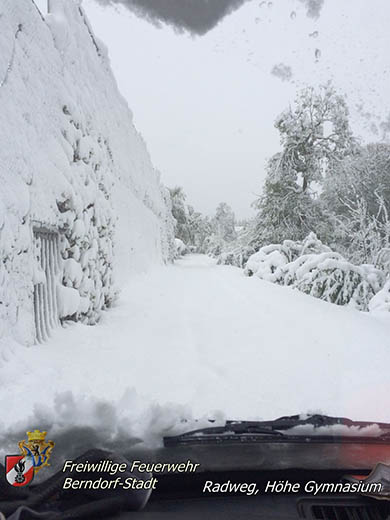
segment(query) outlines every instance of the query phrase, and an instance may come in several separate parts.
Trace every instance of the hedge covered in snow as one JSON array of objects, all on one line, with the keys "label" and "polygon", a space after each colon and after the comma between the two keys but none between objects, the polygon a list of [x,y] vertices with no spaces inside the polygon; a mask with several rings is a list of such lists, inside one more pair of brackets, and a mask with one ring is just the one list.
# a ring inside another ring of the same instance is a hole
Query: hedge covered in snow
[{"label": "hedge covered in snow", "polygon": [[249,276],[254,275],[262,279],[281,285],[290,286],[317,298],[339,305],[350,305],[365,312],[372,307],[373,296],[378,293],[385,283],[385,273],[371,265],[356,266],[347,261],[339,254],[332,251],[318,240],[313,232],[301,242],[295,242],[287,240],[280,244],[265,246],[249,258],[245,268],[245,273]]}]

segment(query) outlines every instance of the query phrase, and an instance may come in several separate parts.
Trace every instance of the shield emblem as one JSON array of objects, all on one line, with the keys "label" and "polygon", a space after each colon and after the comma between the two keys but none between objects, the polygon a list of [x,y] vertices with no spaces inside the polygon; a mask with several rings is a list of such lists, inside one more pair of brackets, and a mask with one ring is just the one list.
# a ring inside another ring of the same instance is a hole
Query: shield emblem
[{"label": "shield emblem", "polygon": [[41,432],[37,429],[32,432],[27,432],[28,440],[19,441],[19,448],[24,456],[32,458],[34,469],[34,473],[37,473],[43,466],[49,466],[48,462],[54,447],[54,441],[45,441],[46,432]]},{"label": "shield emblem", "polygon": [[9,484],[16,487],[20,487],[25,486],[31,483],[33,479],[34,475],[34,466],[32,457],[27,456],[23,455],[10,455],[6,457],[6,479]]}]

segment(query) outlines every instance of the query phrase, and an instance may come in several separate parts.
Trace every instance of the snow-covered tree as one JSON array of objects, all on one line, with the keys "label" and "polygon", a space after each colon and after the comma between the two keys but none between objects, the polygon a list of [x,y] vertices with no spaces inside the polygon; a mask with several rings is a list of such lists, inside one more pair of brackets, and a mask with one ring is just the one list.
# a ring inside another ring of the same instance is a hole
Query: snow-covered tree
[{"label": "snow-covered tree", "polygon": [[[385,143],[377,143],[358,148],[355,153],[344,158],[340,161],[334,163],[330,169],[325,180],[323,198],[326,203],[335,214],[348,216],[351,204],[356,207],[359,200],[364,200],[366,205],[368,214],[375,217],[383,204],[388,213],[390,209],[390,145]],[[384,213],[381,220],[385,218]]]},{"label": "snow-covered tree", "polygon": [[248,259],[255,251],[254,247],[250,245],[253,239],[254,225],[253,219],[244,220],[239,221],[236,226],[236,239],[230,242],[225,243],[221,253],[219,255],[218,260],[218,264],[231,265],[244,268]]},{"label": "snow-covered tree", "polygon": [[206,244],[206,240],[212,233],[212,226],[209,218],[204,216],[190,205],[186,205],[186,195],[182,187],[176,187],[170,190],[172,205],[172,214],[176,222],[175,229],[175,237],[180,240],[191,250],[202,253],[205,252]]},{"label": "snow-covered tree", "polygon": [[373,263],[380,266],[383,258],[382,249],[390,247],[390,223],[389,219],[390,203],[390,144],[373,144],[360,148],[357,153],[353,154],[334,164],[328,173],[321,198],[330,216],[332,230],[333,246],[339,250],[352,261],[359,263]]},{"label": "snow-covered tree", "polygon": [[294,106],[284,111],[276,120],[275,127],[279,130],[282,150],[271,158],[267,166],[267,175],[262,196],[254,205],[259,211],[257,220],[255,245],[259,246],[266,243],[279,242],[285,239],[301,240],[311,231],[315,231],[322,237],[321,227],[325,226],[324,217],[318,198],[320,187],[327,172],[333,165],[354,152],[357,145],[349,126],[347,105],[344,98],[336,93],[329,82],[317,91],[310,87],[305,89],[299,94]]},{"label": "snow-covered tree", "polygon": [[171,195],[172,205],[172,214],[176,221],[175,232],[175,237],[183,241],[187,245],[190,240],[190,234],[188,224],[188,211],[186,205],[186,196],[182,187],[177,186],[169,190]]},{"label": "snow-covered tree", "polygon": [[254,245],[260,246],[265,244],[278,243],[286,239],[301,240],[310,232],[317,229],[317,225],[321,220],[321,208],[316,198],[307,190],[303,191],[298,184],[295,171],[282,169],[286,166],[280,165],[283,155],[279,153],[272,157],[267,166],[267,176],[261,197],[253,204],[258,210],[256,221],[254,237]]},{"label": "snow-covered tree", "polygon": [[225,202],[221,202],[217,207],[215,216],[213,219],[213,226],[215,235],[219,238],[226,242],[230,242],[234,240],[237,236],[235,228],[235,216],[233,211],[229,205]]},{"label": "snow-covered tree", "polygon": [[326,84],[320,87],[317,92],[312,86],[305,89],[298,95],[294,106],[284,111],[276,120],[275,127],[279,130],[281,142],[283,149],[277,167],[292,176],[303,192],[309,190],[313,182],[321,183],[329,165],[352,153],[356,146],[356,142],[349,127],[349,113],[345,98],[337,93],[331,83]]},{"label": "snow-covered tree", "polygon": [[203,216],[200,212],[194,210],[192,206],[188,205],[188,219],[187,217],[189,231],[190,235],[190,245],[195,248],[196,251],[201,253],[205,252],[205,245],[206,239],[210,236],[212,232],[212,228],[210,220],[207,216]]}]

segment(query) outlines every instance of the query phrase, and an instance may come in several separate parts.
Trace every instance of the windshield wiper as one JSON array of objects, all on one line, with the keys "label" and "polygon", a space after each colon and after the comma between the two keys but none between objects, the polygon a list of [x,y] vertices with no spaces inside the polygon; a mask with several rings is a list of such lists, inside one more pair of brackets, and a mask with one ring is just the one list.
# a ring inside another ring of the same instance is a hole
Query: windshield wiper
[{"label": "windshield wiper", "polygon": [[176,436],[164,437],[164,446],[172,446],[180,444],[207,443],[215,443],[238,440],[239,436],[245,436],[247,441],[251,437],[262,438],[271,436],[282,437],[286,436],[282,432],[275,430],[271,427],[267,426],[263,427],[261,422],[245,422],[227,421],[224,426],[210,427],[194,430]]},{"label": "windshield wiper", "polygon": [[330,426],[341,425],[349,427],[355,427],[362,428],[375,425],[384,430],[390,431],[390,424],[378,422],[358,421],[354,421],[348,418],[342,417],[335,417],[319,414],[311,414],[313,415],[301,416],[302,415],[284,416],[275,420],[267,421],[227,421],[227,424],[238,422],[242,424],[258,424],[265,427],[271,427],[280,430],[286,430],[298,426],[307,425],[311,425],[316,428],[326,426]]},{"label": "windshield wiper", "polygon": [[[164,443],[165,447],[192,444],[211,444],[230,442],[266,442],[270,440],[274,442],[371,442],[385,443],[390,441],[390,424],[361,421],[353,421],[349,419],[340,417],[333,417],[317,414],[304,417],[298,415],[281,417],[271,421],[226,421],[225,426],[209,427],[190,431],[176,436],[164,437]],[[345,432],[331,429],[318,432],[317,428],[337,425],[346,426]],[[368,434],[364,429],[370,426],[378,426],[379,430],[377,435]],[[287,431],[300,426],[314,427],[305,431]],[[353,435],[348,434],[348,428],[354,427]],[[359,434],[360,428],[364,431]]]}]

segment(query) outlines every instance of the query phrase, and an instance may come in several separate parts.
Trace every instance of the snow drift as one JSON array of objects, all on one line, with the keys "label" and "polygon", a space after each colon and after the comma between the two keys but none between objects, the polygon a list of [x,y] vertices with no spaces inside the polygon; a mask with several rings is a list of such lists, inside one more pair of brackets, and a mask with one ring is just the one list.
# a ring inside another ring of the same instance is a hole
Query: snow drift
[{"label": "snow drift", "polygon": [[[3,0],[0,21],[0,102],[2,106],[0,132],[0,291],[0,337],[7,339],[7,346],[14,341],[31,345],[35,340],[34,307],[36,300],[42,299],[42,311],[58,312],[48,321],[66,317],[92,324],[97,322],[102,310],[110,306],[116,297],[118,285],[132,272],[146,269],[152,265],[170,259],[174,250],[171,215],[168,195],[152,165],[145,143],[134,127],[130,110],[119,92],[111,71],[104,45],[95,38],[78,0],[51,0],[45,20],[32,0]],[[49,239],[41,240],[39,248],[34,237],[37,229],[40,234],[51,233]],[[54,245],[58,243],[58,267]]]}]

